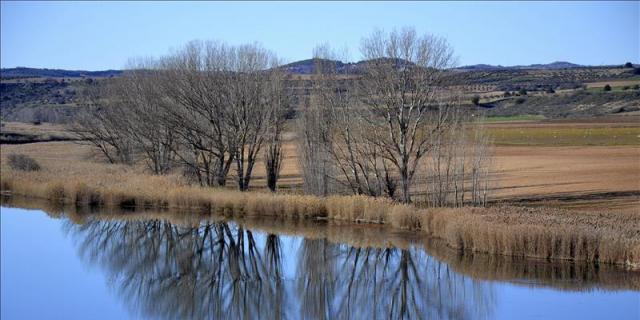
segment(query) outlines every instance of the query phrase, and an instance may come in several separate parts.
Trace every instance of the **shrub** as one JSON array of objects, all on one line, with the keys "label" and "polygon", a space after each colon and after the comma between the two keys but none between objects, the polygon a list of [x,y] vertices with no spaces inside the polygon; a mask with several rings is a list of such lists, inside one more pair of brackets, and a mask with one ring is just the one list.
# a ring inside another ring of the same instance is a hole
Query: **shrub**
[{"label": "shrub", "polygon": [[631,62],[627,62],[624,64],[624,68],[633,68],[633,64]]},{"label": "shrub", "polygon": [[525,102],[526,100],[527,99],[521,97],[519,98],[518,98],[515,100],[516,104],[521,104]]},{"label": "shrub", "polygon": [[640,85],[637,84],[632,87],[634,90],[639,90],[640,89]]},{"label": "shrub", "polygon": [[521,88],[519,91],[519,94],[522,95],[527,95],[527,90],[525,88]]},{"label": "shrub", "polygon": [[630,88],[630,86],[625,86],[621,89],[624,90],[629,90]]},{"label": "shrub", "polygon": [[474,105],[478,105],[479,104],[480,98],[478,95],[475,95],[471,100],[471,101]]},{"label": "shrub", "polygon": [[611,91],[612,89],[610,85],[608,84],[606,84],[603,89],[605,91]]},{"label": "shrub", "polygon": [[28,171],[36,171],[40,170],[40,165],[32,158],[26,155],[20,154],[12,154],[8,156],[8,163],[11,168],[15,170]]}]

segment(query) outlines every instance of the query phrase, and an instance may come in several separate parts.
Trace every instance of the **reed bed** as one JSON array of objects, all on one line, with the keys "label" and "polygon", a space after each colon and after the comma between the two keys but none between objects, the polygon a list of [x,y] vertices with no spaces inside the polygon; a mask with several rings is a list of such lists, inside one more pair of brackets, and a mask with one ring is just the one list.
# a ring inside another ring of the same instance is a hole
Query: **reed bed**
[{"label": "reed bed", "polygon": [[258,192],[241,192],[224,189],[202,188],[185,184],[179,176],[153,176],[124,167],[81,162],[73,164],[45,163],[43,170],[36,172],[17,171],[9,168],[3,160],[0,178],[0,189],[5,193],[45,199],[50,202],[81,207],[121,208],[168,209],[215,215],[239,217],[268,217],[294,220],[307,219],[332,220],[353,223],[366,223],[385,224],[443,240],[450,247],[465,251],[554,260],[571,260],[623,265],[631,269],[640,269],[640,214],[608,212],[602,213],[569,211],[549,208],[501,207],[478,208],[422,209],[412,206],[398,204],[388,200],[361,196],[334,196],[323,198],[312,196]]}]

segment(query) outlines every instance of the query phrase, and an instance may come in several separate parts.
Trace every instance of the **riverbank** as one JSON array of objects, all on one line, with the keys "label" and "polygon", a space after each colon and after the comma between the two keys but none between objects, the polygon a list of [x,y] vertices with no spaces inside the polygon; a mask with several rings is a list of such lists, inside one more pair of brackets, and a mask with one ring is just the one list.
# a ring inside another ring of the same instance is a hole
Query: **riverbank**
[{"label": "riverbank", "polygon": [[267,217],[294,220],[331,220],[358,223],[386,224],[396,228],[409,230],[441,240],[449,247],[465,251],[552,260],[571,260],[622,265],[632,269],[640,269],[640,220],[635,212],[584,212],[547,208],[532,208],[512,206],[495,206],[487,208],[459,208],[425,209],[394,203],[388,200],[359,196],[335,196],[324,198],[292,194],[275,194],[263,192],[241,192],[224,189],[205,188],[187,185],[177,176],[154,176],[122,166],[112,166],[89,162],[59,164],[55,169],[44,167],[42,171],[31,172],[15,171],[7,166],[3,156],[0,186],[3,193],[44,199],[54,204],[63,204],[78,207],[128,208],[187,211],[191,213],[239,217]]}]

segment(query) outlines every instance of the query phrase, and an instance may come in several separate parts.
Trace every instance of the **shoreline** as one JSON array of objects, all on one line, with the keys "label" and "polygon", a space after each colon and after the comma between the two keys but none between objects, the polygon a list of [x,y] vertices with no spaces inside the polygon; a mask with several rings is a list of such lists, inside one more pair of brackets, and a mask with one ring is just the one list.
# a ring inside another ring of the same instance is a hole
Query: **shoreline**
[{"label": "shoreline", "polygon": [[267,217],[294,220],[329,220],[365,224],[384,224],[395,228],[412,231],[444,242],[447,246],[456,250],[524,258],[588,262],[619,265],[631,270],[640,270],[640,223],[637,214],[608,212],[578,212],[559,209],[506,206],[421,209],[411,205],[398,204],[386,199],[357,196],[333,196],[322,198],[314,196],[257,192],[253,191],[243,192],[183,185],[173,183],[166,177],[142,175],[143,181],[134,175],[131,179],[107,185],[103,183],[94,184],[90,175],[66,179],[55,176],[38,177],[36,173],[18,172],[5,167],[1,174],[0,189],[2,193],[46,200],[54,204],[75,206],[81,208],[133,208],[149,210],[171,210],[190,211],[196,214],[213,214],[230,217]]}]

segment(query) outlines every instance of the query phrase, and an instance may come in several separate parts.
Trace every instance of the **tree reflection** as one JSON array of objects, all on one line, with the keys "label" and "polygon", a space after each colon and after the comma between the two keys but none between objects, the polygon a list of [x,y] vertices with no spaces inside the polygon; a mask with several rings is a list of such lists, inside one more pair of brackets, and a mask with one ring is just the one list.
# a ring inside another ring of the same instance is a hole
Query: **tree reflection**
[{"label": "tree reflection", "polygon": [[[491,287],[456,273],[420,249],[374,248],[359,248],[331,242],[326,239],[299,239],[269,234],[256,233],[233,224],[204,221],[196,225],[175,225],[163,220],[131,221],[107,221],[89,219],[82,225],[67,223],[66,227],[78,244],[80,255],[89,262],[103,268],[120,296],[134,312],[149,318],[175,319],[201,319],[205,318],[226,319],[371,319],[482,318],[490,316],[494,303],[494,295]],[[283,247],[298,249],[287,251]]]}]

